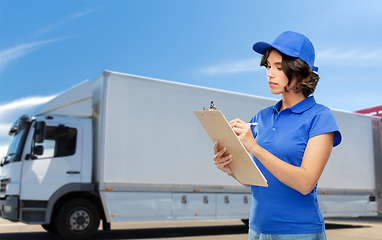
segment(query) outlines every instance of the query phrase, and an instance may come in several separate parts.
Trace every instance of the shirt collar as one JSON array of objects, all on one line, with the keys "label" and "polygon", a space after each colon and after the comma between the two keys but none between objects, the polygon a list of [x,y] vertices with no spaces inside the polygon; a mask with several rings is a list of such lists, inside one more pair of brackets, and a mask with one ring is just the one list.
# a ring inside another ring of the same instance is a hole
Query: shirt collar
[{"label": "shirt collar", "polygon": [[[314,105],[316,104],[316,102],[313,96],[311,96],[307,98],[298,103],[293,106],[289,108],[290,111],[294,113],[301,113],[309,109]],[[278,112],[278,108],[279,110],[282,103],[282,100],[281,100],[273,106],[273,110]]]}]

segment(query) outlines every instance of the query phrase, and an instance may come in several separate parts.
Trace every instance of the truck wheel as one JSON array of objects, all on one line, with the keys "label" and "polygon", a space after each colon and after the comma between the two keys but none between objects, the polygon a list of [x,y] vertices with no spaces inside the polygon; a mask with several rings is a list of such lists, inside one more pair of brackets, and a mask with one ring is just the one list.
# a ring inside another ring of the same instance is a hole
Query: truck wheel
[{"label": "truck wheel", "polygon": [[57,230],[54,224],[50,223],[51,224],[41,224],[42,228],[46,230],[47,232],[52,233],[57,233]]},{"label": "truck wheel", "polygon": [[63,238],[70,239],[87,239],[91,237],[95,234],[98,229],[100,222],[100,215],[96,207],[91,201],[81,198],[77,199],[74,199],[67,202],[58,210],[56,222],[56,227],[58,232]]}]

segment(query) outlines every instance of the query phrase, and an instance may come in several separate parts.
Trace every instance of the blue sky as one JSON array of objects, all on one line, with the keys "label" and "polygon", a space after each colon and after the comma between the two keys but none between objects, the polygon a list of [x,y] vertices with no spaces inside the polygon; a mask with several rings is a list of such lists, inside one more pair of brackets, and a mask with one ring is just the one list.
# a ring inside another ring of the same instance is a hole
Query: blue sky
[{"label": "blue sky", "polygon": [[0,156],[4,155],[10,139],[7,134],[10,126],[22,114],[32,114],[37,107],[61,92],[87,79],[93,80],[104,70],[108,70],[249,94],[280,99],[270,93],[266,80],[265,69],[259,67],[260,56],[250,49],[256,41],[272,42],[282,31],[291,30],[302,33],[309,37],[316,49],[316,64],[319,68],[320,81],[314,95],[317,101],[331,108],[350,111],[381,105],[382,75],[382,1],[374,0],[353,1],[325,0],[266,0],[132,0],[120,1],[94,0],[24,0],[0,0]]}]

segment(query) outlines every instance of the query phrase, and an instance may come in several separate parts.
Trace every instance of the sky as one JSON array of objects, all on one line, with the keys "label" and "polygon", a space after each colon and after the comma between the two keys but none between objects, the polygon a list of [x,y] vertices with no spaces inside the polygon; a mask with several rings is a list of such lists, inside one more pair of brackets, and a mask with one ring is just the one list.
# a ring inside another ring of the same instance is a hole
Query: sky
[{"label": "sky", "polygon": [[290,30],[305,34],[312,42],[316,51],[315,66],[319,67],[320,80],[314,94],[316,101],[333,109],[352,111],[382,105],[381,93],[382,87],[382,1],[376,0],[349,1],[345,0],[139,0],[0,0],[0,157],[5,155],[11,139],[8,135],[9,128],[18,117],[24,114],[31,115],[40,106],[58,94],[86,80],[91,81],[106,70],[218,89],[277,99],[282,97],[270,94],[265,69],[259,66],[261,56],[252,50],[252,45],[259,41],[271,42],[284,31]]}]

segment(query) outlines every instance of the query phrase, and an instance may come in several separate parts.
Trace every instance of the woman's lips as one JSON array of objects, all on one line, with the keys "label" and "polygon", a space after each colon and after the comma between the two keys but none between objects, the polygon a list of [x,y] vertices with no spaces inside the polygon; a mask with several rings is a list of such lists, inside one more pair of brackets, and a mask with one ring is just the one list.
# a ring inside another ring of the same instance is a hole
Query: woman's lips
[{"label": "woman's lips", "polygon": [[274,87],[278,85],[277,83],[272,82],[268,82],[269,86],[270,87]]}]

